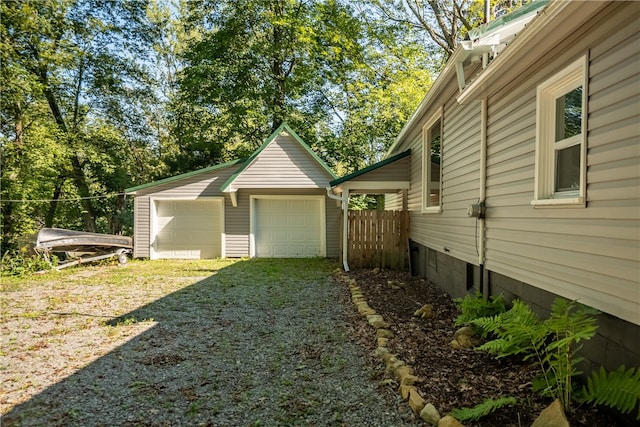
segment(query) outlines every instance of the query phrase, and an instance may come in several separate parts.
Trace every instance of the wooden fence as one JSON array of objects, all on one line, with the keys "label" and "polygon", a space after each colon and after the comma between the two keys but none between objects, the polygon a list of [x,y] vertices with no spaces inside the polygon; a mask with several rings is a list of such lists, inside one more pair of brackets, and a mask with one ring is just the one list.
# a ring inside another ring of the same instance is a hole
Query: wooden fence
[{"label": "wooden fence", "polygon": [[384,268],[400,270],[405,269],[408,265],[409,212],[405,211],[388,211],[362,210],[360,211],[348,211],[348,263],[351,268]]}]

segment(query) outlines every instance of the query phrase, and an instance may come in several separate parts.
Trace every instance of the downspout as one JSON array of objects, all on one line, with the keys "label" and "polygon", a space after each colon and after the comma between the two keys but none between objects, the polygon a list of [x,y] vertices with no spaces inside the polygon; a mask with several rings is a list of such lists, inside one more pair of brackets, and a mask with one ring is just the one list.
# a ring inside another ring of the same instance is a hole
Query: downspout
[{"label": "downspout", "polygon": [[[487,162],[487,130],[488,108],[488,102],[485,96],[481,101],[480,148],[480,157],[479,198],[481,206],[485,206],[480,211],[486,211],[485,201],[486,197],[486,180],[487,176],[486,172]],[[484,296],[488,299],[488,286],[485,286],[484,279],[485,243],[485,221],[486,213],[478,218],[478,236],[479,240],[478,245],[478,260],[480,273],[479,282],[480,289]]]},{"label": "downspout", "polygon": [[331,188],[327,186],[327,196],[331,199],[340,201],[343,212],[342,240],[342,259],[343,267],[345,272],[349,272],[350,270],[347,260],[348,254],[347,255],[348,244],[348,216],[349,194],[349,190],[347,189],[342,191],[342,196],[338,196],[333,193]]}]

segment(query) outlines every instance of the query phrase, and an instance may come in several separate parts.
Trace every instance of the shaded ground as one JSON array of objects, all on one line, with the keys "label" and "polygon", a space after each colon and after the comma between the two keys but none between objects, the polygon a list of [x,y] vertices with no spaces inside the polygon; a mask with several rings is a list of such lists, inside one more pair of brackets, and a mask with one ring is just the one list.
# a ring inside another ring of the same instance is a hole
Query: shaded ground
[{"label": "shaded ground", "polygon": [[[442,416],[455,408],[475,406],[488,398],[511,396],[518,398],[519,405],[502,408],[497,412],[475,423],[467,422],[465,426],[530,426],[537,416],[551,401],[540,397],[531,391],[531,380],[537,373],[532,366],[513,359],[497,360],[486,353],[472,350],[453,350],[448,346],[457,328],[454,324],[458,311],[454,303],[446,293],[428,282],[405,273],[384,271],[377,273],[372,270],[360,270],[347,273],[350,278],[354,278],[366,297],[370,306],[388,322],[395,337],[389,341],[388,348],[400,359],[412,367],[416,376],[425,380],[417,385],[420,394],[437,408]],[[582,407],[569,416],[572,426],[616,426],[616,422],[594,409]],[[362,318],[354,308],[351,313],[354,331],[353,335],[372,354],[376,346],[373,330]],[[433,317],[427,320],[412,316],[414,312],[426,303],[433,305]],[[401,281],[407,285],[404,289],[392,289],[387,283],[391,280]],[[371,362],[381,364],[381,360],[373,356]],[[389,385],[396,390],[397,385]]]},{"label": "shaded ground", "polygon": [[337,426],[415,426],[415,417],[398,396],[382,396],[375,380],[382,369],[369,366],[366,351],[349,339],[346,291],[330,279],[336,263],[321,259],[303,260],[229,260],[132,262],[123,267],[90,267],[17,281],[3,280],[0,367],[0,395],[3,415],[0,425],[5,426]]}]

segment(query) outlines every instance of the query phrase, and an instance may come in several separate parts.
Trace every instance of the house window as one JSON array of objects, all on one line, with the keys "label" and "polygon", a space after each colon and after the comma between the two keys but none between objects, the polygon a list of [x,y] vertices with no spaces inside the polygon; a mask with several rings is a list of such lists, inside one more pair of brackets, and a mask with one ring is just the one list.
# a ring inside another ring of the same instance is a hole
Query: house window
[{"label": "house window", "polygon": [[585,196],[586,133],[587,65],[586,57],[582,57],[553,77],[541,84],[537,90],[536,168],[536,181],[533,204],[537,206],[550,205],[584,204]]},{"label": "house window", "polygon": [[423,140],[423,159],[422,169],[423,175],[422,179],[423,193],[423,212],[440,212],[442,192],[441,168],[442,122],[442,112],[440,111],[431,118],[423,128],[422,136]]}]

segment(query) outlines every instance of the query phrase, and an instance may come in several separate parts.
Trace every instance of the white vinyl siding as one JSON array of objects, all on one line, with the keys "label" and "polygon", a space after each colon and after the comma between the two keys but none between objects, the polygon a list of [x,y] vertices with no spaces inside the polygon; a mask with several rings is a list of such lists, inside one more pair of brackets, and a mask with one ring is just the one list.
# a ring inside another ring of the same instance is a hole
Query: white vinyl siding
[{"label": "white vinyl siding", "polygon": [[150,258],[150,198],[147,196],[141,196],[134,199],[134,249],[133,256],[136,258]]},{"label": "white vinyl siding", "polygon": [[[549,52],[550,60],[545,67],[534,70],[527,80],[489,100],[488,125],[486,251],[486,267],[490,270],[594,307],[636,324],[640,324],[640,234],[639,229],[640,205],[640,69],[637,65],[640,49],[636,7],[635,18],[623,9],[586,36],[565,42],[573,47]],[[529,203],[534,197],[536,105],[536,87],[585,53],[587,49],[590,55],[588,92],[586,150],[586,208],[556,207],[552,209],[534,209]]]},{"label": "white vinyl siding", "polygon": [[[478,223],[475,218],[469,218],[467,214],[468,204],[477,203],[479,195],[480,101],[463,106],[453,102],[445,106],[442,118],[443,129],[442,158],[442,198],[441,213],[437,215],[422,212],[422,172],[423,152],[421,135],[413,133],[410,137],[411,144],[398,146],[398,151],[412,148],[411,163],[411,187],[408,193],[408,208],[411,213],[410,224],[411,239],[422,245],[439,252],[443,252],[472,264],[478,265],[478,257],[476,241]],[[419,126],[419,130],[426,123],[426,119]],[[425,117],[431,117],[436,110],[432,110],[431,115]],[[453,90],[458,86],[451,86]]]},{"label": "white vinyl siding", "polygon": [[254,188],[327,188],[332,178],[318,162],[301,144],[288,134],[279,134],[271,143],[266,146],[254,160],[233,182],[231,189]]}]

